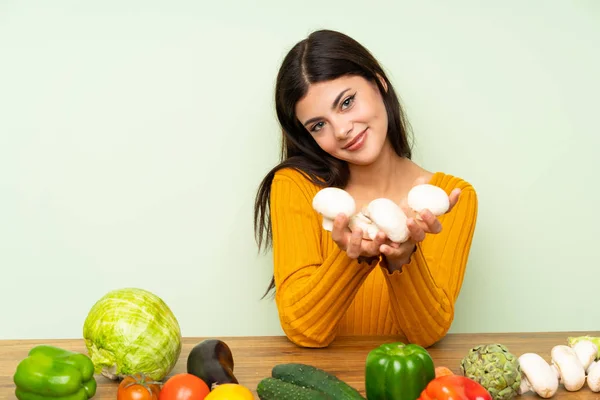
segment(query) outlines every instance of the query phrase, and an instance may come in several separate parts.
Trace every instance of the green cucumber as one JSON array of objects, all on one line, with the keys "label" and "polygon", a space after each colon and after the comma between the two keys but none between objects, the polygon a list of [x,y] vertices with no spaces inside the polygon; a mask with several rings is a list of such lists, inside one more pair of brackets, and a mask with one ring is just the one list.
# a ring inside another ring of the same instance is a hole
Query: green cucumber
[{"label": "green cucumber", "polygon": [[296,363],[277,364],[272,370],[272,377],[300,386],[313,389],[329,395],[332,399],[357,400],[365,400],[365,398],[355,389],[335,376],[319,368],[309,365]]},{"label": "green cucumber", "polygon": [[260,381],[257,387],[257,393],[260,400],[334,400],[329,396],[314,389],[306,388],[271,377],[267,377]]}]

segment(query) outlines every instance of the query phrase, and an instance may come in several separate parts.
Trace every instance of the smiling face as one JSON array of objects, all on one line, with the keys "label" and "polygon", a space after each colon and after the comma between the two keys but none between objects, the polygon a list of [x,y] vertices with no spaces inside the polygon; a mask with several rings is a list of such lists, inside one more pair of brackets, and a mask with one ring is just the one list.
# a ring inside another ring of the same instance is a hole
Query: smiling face
[{"label": "smiling face", "polygon": [[367,165],[376,160],[386,142],[388,126],[388,120],[385,106],[377,85],[359,76],[344,76],[334,80],[312,84],[307,94],[296,104],[296,116],[323,150],[335,157],[356,165]]}]

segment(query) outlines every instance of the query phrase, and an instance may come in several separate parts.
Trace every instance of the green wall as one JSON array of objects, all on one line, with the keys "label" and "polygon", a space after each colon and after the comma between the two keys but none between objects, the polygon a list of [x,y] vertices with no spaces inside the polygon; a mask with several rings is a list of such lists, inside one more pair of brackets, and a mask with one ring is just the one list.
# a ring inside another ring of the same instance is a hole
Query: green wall
[{"label": "green wall", "polygon": [[479,191],[480,211],[477,230],[452,332],[597,330],[600,310],[593,294],[597,288],[599,221],[595,208],[600,202],[597,184],[599,136],[598,114],[600,86],[600,3],[595,1],[549,2],[404,1],[367,3],[359,1],[321,3],[315,0],[299,2],[167,2],[110,0],[95,3],[71,1],[0,2],[0,247],[2,317],[0,338],[80,337],[83,322],[92,304],[109,290],[125,286],[143,287],[161,296],[176,313],[185,336],[282,334],[272,300],[259,300],[271,277],[271,254],[258,255],[252,233],[252,208],[257,184],[278,158],[279,134],[272,103],[275,75],[285,51],[315,28],[341,29],[366,45],[384,65],[401,96],[416,135],[415,159],[431,170],[440,170],[466,178]]}]

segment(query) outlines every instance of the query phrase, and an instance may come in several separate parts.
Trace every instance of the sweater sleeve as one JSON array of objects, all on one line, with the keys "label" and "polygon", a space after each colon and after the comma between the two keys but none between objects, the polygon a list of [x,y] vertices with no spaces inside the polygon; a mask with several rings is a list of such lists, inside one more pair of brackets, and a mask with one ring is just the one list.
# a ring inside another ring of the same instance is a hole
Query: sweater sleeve
[{"label": "sweater sleeve", "polygon": [[334,340],[337,326],[367,276],[378,262],[360,263],[349,257],[335,245],[331,246],[324,236],[329,233],[323,230],[320,217],[312,208],[312,198],[317,190],[297,173],[286,172],[276,174],[271,187],[270,210],[272,228],[274,273],[276,288],[275,298],[282,328],[289,339],[296,344],[303,347],[326,347]]},{"label": "sweater sleeve", "polygon": [[448,331],[454,318],[454,309],[462,284],[476,223],[478,204],[476,192],[471,185],[457,178],[451,177],[442,186],[448,193],[457,186],[463,190],[456,205],[449,213],[439,217],[443,227],[439,234],[429,235],[419,244],[408,265],[403,266],[402,270],[391,273],[384,268],[384,273],[390,294],[390,302],[396,322],[409,341],[427,347],[431,346],[441,339]]}]

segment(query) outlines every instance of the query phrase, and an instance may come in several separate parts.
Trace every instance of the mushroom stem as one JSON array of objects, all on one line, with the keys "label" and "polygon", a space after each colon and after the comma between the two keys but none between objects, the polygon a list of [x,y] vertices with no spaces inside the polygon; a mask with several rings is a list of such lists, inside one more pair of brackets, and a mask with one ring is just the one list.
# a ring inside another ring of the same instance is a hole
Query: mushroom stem
[{"label": "mushroom stem", "polygon": [[533,391],[533,389],[530,383],[525,375],[524,374],[521,378],[521,383],[519,388],[517,392],[518,395],[522,395],[528,393],[528,392]]},{"label": "mushroom stem", "polygon": [[349,225],[350,230],[354,231],[361,228],[363,235],[363,239],[368,240],[374,240],[376,236],[380,229],[361,211],[350,218]]},{"label": "mushroom stem", "polygon": [[586,378],[585,370],[574,349],[566,345],[558,345],[553,347],[551,351],[552,363],[556,369],[560,378],[560,381],[567,391],[578,391],[584,386]]},{"label": "mushroom stem", "polygon": [[587,374],[587,384],[590,390],[595,393],[600,392],[600,361],[594,362],[588,367]]},{"label": "mushroom stem", "polygon": [[328,231],[332,231],[333,229],[333,220],[324,216],[323,217],[322,226],[324,230]]}]

